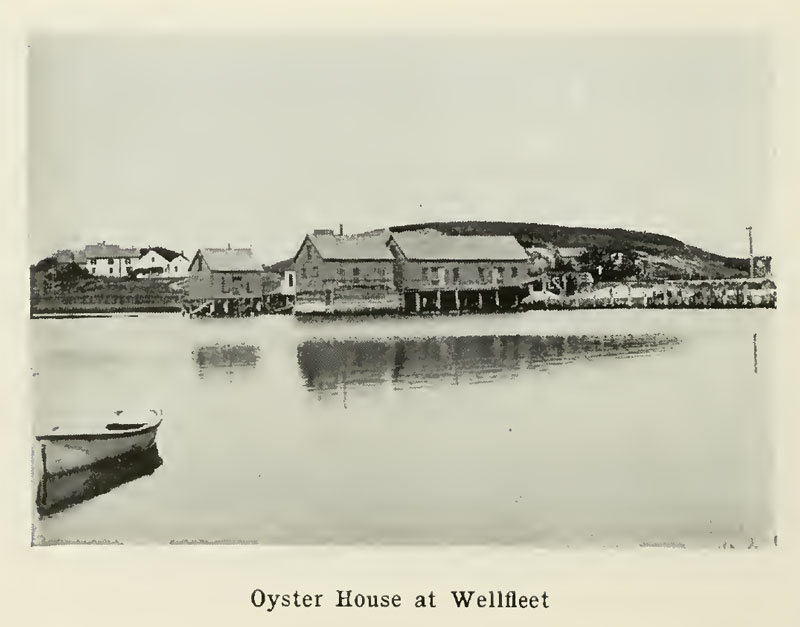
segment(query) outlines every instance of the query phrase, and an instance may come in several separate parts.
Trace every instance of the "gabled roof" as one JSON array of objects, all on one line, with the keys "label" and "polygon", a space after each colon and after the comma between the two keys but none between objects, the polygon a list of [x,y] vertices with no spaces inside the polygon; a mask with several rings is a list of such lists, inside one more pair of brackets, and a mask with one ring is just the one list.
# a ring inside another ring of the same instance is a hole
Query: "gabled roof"
[{"label": "gabled roof", "polygon": [[[363,234],[342,236],[330,234],[308,234],[303,242],[310,241],[324,260],[331,260],[349,261],[356,260],[391,261],[395,259],[386,245],[390,235],[387,230],[376,234]],[[301,244],[298,254],[302,248]]]},{"label": "gabled roof", "polygon": [[138,248],[121,248],[120,245],[100,243],[95,245],[87,245],[84,250],[87,259],[98,258],[109,258],[136,257],[140,256]]},{"label": "gabled roof", "polygon": [[560,247],[556,249],[561,257],[575,257],[579,256],[584,253],[587,252],[587,248],[581,247]]},{"label": "gabled roof", "polygon": [[139,252],[139,257],[142,257],[151,251],[155,252],[161,256],[165,259],[170,262],[174,260],[175,258],[180,257],[186,258],[183,253],[174,251],[170,249],[159,246],[152,246],[154,247],[141,248]]},{"label": "gabled roof", "polygon": [[433,230],[394,232],[392,238],[408,260],[431,261],[528,261],[529,257],[524,249],[513,236],[445,235]]},{"label": "gabled roof", "polygon": [[195,259],[198,254],[202,255],[203,259],[210,270],[224,272],[262,272],[263,269],[261,264],[254,256],[251,248],[201,248],[195,256]]}]

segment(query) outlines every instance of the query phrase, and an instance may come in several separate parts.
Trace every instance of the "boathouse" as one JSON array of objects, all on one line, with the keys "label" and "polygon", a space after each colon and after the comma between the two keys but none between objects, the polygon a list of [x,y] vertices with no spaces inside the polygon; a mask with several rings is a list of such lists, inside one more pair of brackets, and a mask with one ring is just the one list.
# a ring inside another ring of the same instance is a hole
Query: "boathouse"
[{"label": "boathouse", "polygon": [[184,303],[184,313],[192,315],[236,316],[253,315],[263,310],[262,267],[249,248],[231,248],[229,244],[227,248],[202,248],[196,252],[189,267],[189,278],[187,286],[187,297]]},{"label": "boathouse", "polygon": [[446,235],[434,230],[394,232],[387,243],[395,262],[395,283],[403,300],[404,310],[411,312],[438,311],[496,311],[516,307],[527,293],[524,281],[528,278],[531,264],[528,254],[513,236]]},{"label": "boathouse", "polygon": [[332,230],[318,230],[306,235],[293,260],[295,301],[295,313],[312,313],[396,311],[401,308],[401,301],[394,280],[394,257],[386,246],[389,235],[387,231],[347,236],[341,234],[335,235]]}]

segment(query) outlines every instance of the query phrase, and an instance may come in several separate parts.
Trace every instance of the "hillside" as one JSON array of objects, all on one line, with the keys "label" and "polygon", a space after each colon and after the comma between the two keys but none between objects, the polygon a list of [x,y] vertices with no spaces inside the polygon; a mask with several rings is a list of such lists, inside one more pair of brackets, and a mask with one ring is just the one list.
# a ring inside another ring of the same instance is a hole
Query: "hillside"
[{"label": "hillside", "polygon": [[749,260],[721,256],[684,243],[674,238],[658,234],[620,229],[607,229],[587,227],[572,227],[531,223],[465,221],[461,222],[435,222],[389,227],[390,231],[397,232],[428,229],[434,229],[446,234],[457,235],[513,235],[525,249],[532,246],[583,247],[595,247],[615,252],[628,252],[637,251],[643,253],[649,264],[651,276],[655,278],[679,278],[691,275],[704,278],[747,277],[749,270]]},{"label": "hillside", "polygon": [[[397,232],[430,229],[453,235],[513,235],[523,247],[595,247],[609,251],[628,253],[635,250],[647,263],[650,277],[656,279],[747,277],[749,272],[749,260],[744,258],[734,258],[718,255],[684,243],[675,238],[659,234],[621,229],[607,229],[587,227],[572,227],[531,223],[467,221],[433,222],[388,227],[390,232]],[[293,260],[287,259],[265,267],[265,270],[279,273],[291,266]]]}]

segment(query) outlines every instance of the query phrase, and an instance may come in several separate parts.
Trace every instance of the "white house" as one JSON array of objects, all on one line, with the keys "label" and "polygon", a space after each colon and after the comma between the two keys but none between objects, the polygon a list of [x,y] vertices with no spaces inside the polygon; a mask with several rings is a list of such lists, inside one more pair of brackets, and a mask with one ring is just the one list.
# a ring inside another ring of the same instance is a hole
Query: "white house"
[{"label": "white house", "polygon": [[92,275],[104,277],[116,278],[128,276],[132,271],[134,261],[139,257],[139,250],[135,248],[122,248],[117,245],[103,242],[95,245],[87,245],[84,250],[85,258],[85,267]]},{"label": "white house", "polygon": [[136,278],[178,278],[188,276],[189,261],[182,252],[178,252],[162,247],[157,246],[140,249],[140,254],[133,267],[133,273]]}]

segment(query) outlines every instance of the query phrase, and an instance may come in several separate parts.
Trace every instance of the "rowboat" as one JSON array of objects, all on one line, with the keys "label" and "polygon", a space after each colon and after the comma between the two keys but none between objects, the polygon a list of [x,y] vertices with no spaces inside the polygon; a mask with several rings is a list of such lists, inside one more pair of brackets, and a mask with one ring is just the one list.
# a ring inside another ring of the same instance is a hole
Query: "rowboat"
[{"label": "rowboat", "polygon": [[122,422],[111,422],[98,429],[72,428],[63,429],[57,426],[52,428],[50,432],[36,435],[36,439],[40,444],[40,450],[43,472],[50,474],[57,474],[74,471],[110,458],[114,458],[128,453],[144,451],[154,444],[158,427],[161,423],[160,419],[156,421],[147,421],[126,423]]},{"label": "rowboat", "polygon": [[162,421],[143,419],[135,422],[110,422],[98,427],[84,427],[74,426],[67,428],[56,426],[35,436],[37,442],[35,473],[38,477],[37,505],[40,515],[51,513],[106,492],[117,486],[154,471],[162,463],[155,442],[158,428]]}]

